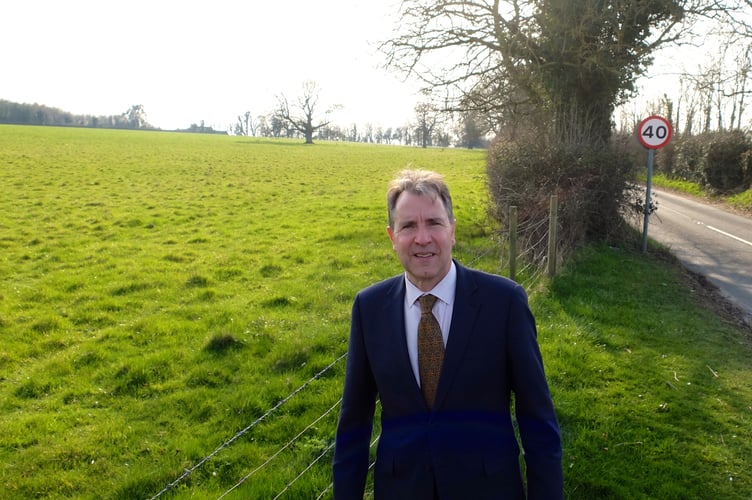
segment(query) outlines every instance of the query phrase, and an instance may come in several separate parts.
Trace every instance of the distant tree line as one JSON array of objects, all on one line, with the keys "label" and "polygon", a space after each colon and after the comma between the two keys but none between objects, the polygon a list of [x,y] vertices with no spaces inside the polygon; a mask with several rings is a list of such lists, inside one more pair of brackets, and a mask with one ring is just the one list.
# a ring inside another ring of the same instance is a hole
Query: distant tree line
[{"label": "distant tree line", "polygon": [[[303,138],[307,141],[320,140],[358,142],[378,144],[393,144],[424,147],[449,147],[484,148],[488,146],[492,123],[478,111],[447,111],[425,101],[415,106],[415,118],[402,126],[394,127],[374,126],[371,122],[361,126],[354,123],[348,126],[335,125],[329,119],[329,115],[337,110],[338,106],[327,109],[320,117],[317,108],[319,88],[314,82],[305,82],[302,94],[290,104],[283,95],[279,97],[278,108],[270,113],[254,117],[249,110],[238,116],[238,121],[226,131],[215,129],[202,121],[177,131],[195,133],[222,134],[229,132],[235,135],[282,138]],[[35,103],[31,104],[0,100],[0,124],[10,124],[102,128],[158,130],[148,122],[143,105],[134,105],[122,114],[106,116],[78,115],[57,108]]]},{"label": "distant tree line", "polygon": [[143,105],[134,105],[120,115],[99,116],[87,115],[77,115],[60,109],[39,104],[18,103],[0,99],[0,123],[6,124],[64,126],[99,128],[136,129],[155,129],[148,123]]},{"label": "distant tree line", "polygon": [[199,133],[206,134],[212,134],[227,135],[226,131],[214,129],[212,126],[207,126],[202,119],[199,124],[193,123],[188,128],[184,129],[176,129],[177,132]]},{"label": "distant tree line", "polygon": [[[402,145],[425,147],[449,147],[486,148],[489,141],[487,137],[488,130],[469,116],[461,116],[455,121],[452,113],[437,112],[430,116],[422,112],[416,112],[416,119],[401,126],[383,126],[367,123],[363,125],[353,124],[343,126],[329,123],[312,133],[312,138],[318,140],[357,142],[377,144]],[[234,135],[258,137],[293,138],[306,139],[303,133],[274,114],[252,117],[249,111],[238,117],[238,121],[232,129]]]},{"label": "distant tree line", "polygon": [[399,127],[382,127],[367,123],[361,127],[354,123],[348,126],[334,125],[330,115],[341,109],[340,105],[327,106],[321,111],[320,98],[321,89],[316,82],[308,81],[303,84],[300,94],[290,101],[284,94],[277,96],[277,108],[270,113],[253,116],[249,110],[238,116],[234,125],[228,129],[230,133],[241,136],[303,138],[308,145],[315,140],[340,141],[421,146],[483,148],[488,146],[491,123],[475,111],[458,112],[442,109],[426,101],[414,107],[415,119]]},{"label": "distant tree line", "polygon": [[456,112],[444,110],[433,104],[426,102],[420,103],[414,108],[415,120],[400,127],[374,127],[370,122],[361,128],[354,124],[343,127],[333,124],[329,116],[341,107],[334,105],[321,112],[318,107],[320,88],[315,82],[304,82],[301,94],[294,100],[290,101],[283,95],[278,96],[278,108],[269,114],[253,117],[250,111],[241,114],[231,131],[234,135],[268,137],[304,138],[307,144],[313,143],[313,139],[321,140],[359,142],[381,144],[395,144],[421,146],[483,148],[487,146],[492,123],[475,110]]}]

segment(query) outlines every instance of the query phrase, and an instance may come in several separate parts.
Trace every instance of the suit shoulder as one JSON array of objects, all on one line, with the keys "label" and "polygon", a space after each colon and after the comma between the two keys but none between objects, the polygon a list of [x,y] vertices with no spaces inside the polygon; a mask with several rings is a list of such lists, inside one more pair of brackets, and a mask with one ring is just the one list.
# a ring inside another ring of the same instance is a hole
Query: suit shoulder
[{"label": "suit shoulder", "polygon": [[518,283],[506,277],[471,268],[464,268],[464,270],[467,274],[468,278],[473,281],[479,286],[494,287],[500,289],[512,290],[514,289],[523,288]]},{"label": "suit shoulder", "polygon": [[509,278],[475,269],[464,268],[464,276],[471,289],[475,288],[480,291],[486,296],[499,296],[508,298],[517,297],[527,303],[527,293],[521,285]]},{"label": "suit shoulder", "polygon": [[399,286],[403,284],[404,275],[400,274],[376,283],[372,284],[365,288],[359,291],[356,298],[364,300],[368,300],[379,297],[384,297],[384,296],[395,292]]}]

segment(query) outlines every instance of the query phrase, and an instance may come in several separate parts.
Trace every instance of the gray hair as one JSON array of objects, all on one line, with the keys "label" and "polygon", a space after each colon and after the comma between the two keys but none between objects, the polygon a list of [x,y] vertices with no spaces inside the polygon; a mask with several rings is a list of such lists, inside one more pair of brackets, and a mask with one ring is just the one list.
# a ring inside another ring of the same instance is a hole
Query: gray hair
[{"label": "gray hair", "polygon": [[403,170],[396,178],[391,181],[388,187],[387,194],[388,221],[389,227],[393,228],[394,220],[394,210],[400,195],[404,192],[412,193],[417,195],[428,196],[433,200],[440,199],[446,210],[450,222],[454,221],[451,195],[448,187],[444,180],[443,176],[435,172],[427,170]]}]

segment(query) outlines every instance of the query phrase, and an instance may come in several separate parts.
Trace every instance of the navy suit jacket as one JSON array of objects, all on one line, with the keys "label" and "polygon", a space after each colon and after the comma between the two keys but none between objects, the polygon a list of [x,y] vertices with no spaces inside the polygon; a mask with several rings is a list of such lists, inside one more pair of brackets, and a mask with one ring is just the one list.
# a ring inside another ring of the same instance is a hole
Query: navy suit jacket
[{"label": "navy suit jacket", "polygon": [[369,449],[377,395],[381,403],[381,430],[374,469],[374,492],[376,499],[444,499],[525,498],[518,446],[510,410],[514,393],[514,409],[524,454],[528,499],[556,499],[564,497],[560,434],[545,375],[534,320],[523,288],[509,279],[465,268],[457,263],[456,295],[449,335],[433,410],[428,408],[412,371],[407,348],[404,318],[405,279],[403,274],[371,286],[358,293],[353,304],[349,348],[341,411],[337,429],[333,469],[335,499],[362,499],[369,465]]}]

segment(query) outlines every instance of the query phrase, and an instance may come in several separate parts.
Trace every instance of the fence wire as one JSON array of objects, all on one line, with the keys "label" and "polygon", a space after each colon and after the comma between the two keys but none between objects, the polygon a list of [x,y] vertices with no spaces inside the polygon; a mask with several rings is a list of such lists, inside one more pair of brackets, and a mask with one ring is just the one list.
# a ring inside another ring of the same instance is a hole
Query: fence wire
[{"label": "fence wire", "polygon": [[175,480],[169,483],[159,492],[150,499],[155,500],[173,488],[214,457],[223,450],[228,447],[238,439],[246,434],[266,418],[284,405],[306,388],[314,381],[318,379],[329,370],[347,356],[347,351],[321,370],[291,393],[246,427],[238,432],[211,453],[189,468]]},{"label": "fence wire", "polygon": [[[323,490],[321,492],[316,498],[316,500],[322,500],[327,492],[333,489],[333,482],[330,482],[328,486]],[[373,449],[376,444],[380,439],[380,435],[379,433],[370,444],[370,449]],[[371,471],[375,465],[375,460],[369,463],[368,471]],[[329,448],[333,447],[334,443],[331,444]],[[380,403],[380,401],[377,401],[377,407]],[[368,493],[370,492],[365,492]]]},{"label": "fence wire", "polygon": [[[321,415],[307,426],[294,437],[272,455],[263,463],[254,469],[244,477],[237,483],[218,498],[220,500],[239,487],[248,479],[271,462],[280,454],[287,449],[304,434],[315,425],[328,415],[341,404],[342,399],[340,398],[337,402]],[[303,473],[310,469],[313,464],[311,464],[290,483],[285,488],[276,498],[289,488]],[[325,451],[324,454],[334,446],[330,445]],[[314,462],[318,461],[318,457]]]},{"label": "fence wire", "polygon": [[[550,213],[541,213],[519,221],[516,232],[517,246],[517,255],[513,256],[509,255],[510,241],[512,237],[510,228],[506,223],[499,235],[499,244],[502,249],[502,267],[508,267],[513,257],[517,265],[515,280],[526,287],[536,282],[543,276],[549,260],[548,249]],[[557,255],[552,258],[557,259]]]},{"label": "fence wire", "polygon": [[322,458],[334,447],[334,442],[333,442],[320,454],[302,471],[275,496],[274,499],[275,500],[279,499],[283,494],[291,488],[291,486],[307,472]]}]

